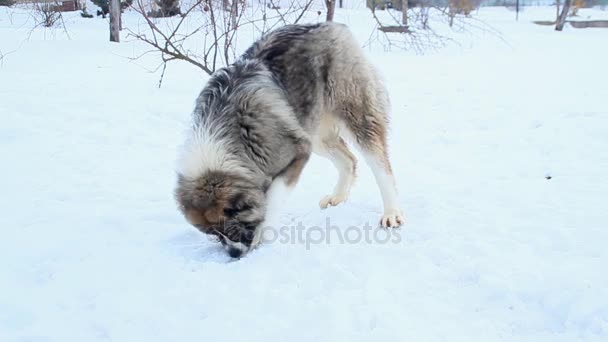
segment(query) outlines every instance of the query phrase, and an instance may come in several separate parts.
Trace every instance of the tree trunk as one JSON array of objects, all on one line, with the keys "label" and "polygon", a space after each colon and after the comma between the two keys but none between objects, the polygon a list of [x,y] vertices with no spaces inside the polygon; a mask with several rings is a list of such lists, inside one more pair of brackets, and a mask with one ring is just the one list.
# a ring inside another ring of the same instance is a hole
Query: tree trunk
[{"label": "tree trunk", "polygon": [[335,0],[325,0],[325,3],[327,8],[327,12],[326,21],[333,21],[334,17],[335,7]]},{"label": "tree trunk", "polygon": [[563,28],[566,20],[567,15],[570,9],[572,0],[565,0],[563,6],[562,11],[557,20],[555,30],[560,31],[562,31]]},{"label": "tree trunk", "polygon": [[449,23],[449,27],[453,27],[453,23],[455,15],[456,15],[456,11],[455,7],[454,0],[448,0],[448,11]]},{"label": "tree trunk", "polygon": [[235,30],[237,29],[238,19],[238,4],[239,4],[238,0],[232,0],[231,9],[230,13],[232,29]]},{"label": "tree trunk", "polygon": [[339,8],[343,8],[343,0],[339,0]]},{"label": "tree trunk", "polygon": [[120,0],[109,0],[110,27],[110,41],[115,42],[119,42],[120,40],[119,36],[120,24],[120,17],[121,13],[120,4]]},{"label": "tree trunk", "polygon": [[558,21],[560,13],[560,8],[561,2],[560,0],[556,0],[556,22]]},{"label": "tree trunk", "polygon": [[408,0],[402,0],[402,25],[404,26],[408,26],[408,20],[407,16],[408,8]]}]

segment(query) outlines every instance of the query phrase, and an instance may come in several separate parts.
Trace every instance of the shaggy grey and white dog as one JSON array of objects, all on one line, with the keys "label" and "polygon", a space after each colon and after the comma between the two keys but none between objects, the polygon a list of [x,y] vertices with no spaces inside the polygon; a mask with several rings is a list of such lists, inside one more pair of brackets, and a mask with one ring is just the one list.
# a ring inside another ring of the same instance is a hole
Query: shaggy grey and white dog
[{"label": "shaggy grey and white dog", "polygon": [[384,203],[384,214],[380,220],[381,226],[398,227],[404,220],[398,205],[395,184],[387,151],[387,115],[389,108],[387,93],[378,75],[345,25],[332,23],[309,25],[287,25],[266,35],[249,48],[234,64],[215,72],[197,99],[193,115],[194,123],[179,163],[176,197],[187,220],[202,232],[217,235],[232,257],[238,257],[258,244],[270,197],[274,194],[273,187],[280,182],[290,187],[295,185],[312,152],[328,158],[339,170],[339,178],[333,193],[320,200],[320,207],[334,206],[346,200],[356,176],[356,159],[344,140],[351,142],[359,149],[373,172]]}]

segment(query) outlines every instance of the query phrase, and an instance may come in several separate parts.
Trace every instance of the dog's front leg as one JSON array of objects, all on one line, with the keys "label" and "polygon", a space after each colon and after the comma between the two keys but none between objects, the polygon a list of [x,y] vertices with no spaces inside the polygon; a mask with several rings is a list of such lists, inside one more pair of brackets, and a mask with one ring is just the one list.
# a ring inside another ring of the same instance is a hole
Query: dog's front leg
[{"label": "dog's front leg", "polygon": [[305,140],[300,140],[296,146],[296,151],[294,156],[290,163],[274,177],[274,182],[278,181],[282,181],[287,187],[289,189],[293,188],[296,184],[304,168],[310,157],[312,149],[312,145],[309,141]]},{"label": "dog's front leg", "polygon": [[296,151],[293,158],[287,166],[274,176],[272,182],[266,192],[267,202],[272,205],[276,198],[285,198],[285,193],[289,193],[296,185],[302,172],[310,157],[312,149],[312,145],[309,141],[301,139],[296,145]]},{"label": "dog's front leg", "polygon": [[288,165],[275,176],[266,190],[266,205],[267,209],[266,216],[263,222],[256,231],[252,244],[252,248],[256,246],[262,241],[263,235],[265,229],[272,229],[277,215],[284,204],[286,198],[297,183],[301,174],[311,155],[312,147],[311,142],[302,140],[296,146],[296,152],[293,158]]}]

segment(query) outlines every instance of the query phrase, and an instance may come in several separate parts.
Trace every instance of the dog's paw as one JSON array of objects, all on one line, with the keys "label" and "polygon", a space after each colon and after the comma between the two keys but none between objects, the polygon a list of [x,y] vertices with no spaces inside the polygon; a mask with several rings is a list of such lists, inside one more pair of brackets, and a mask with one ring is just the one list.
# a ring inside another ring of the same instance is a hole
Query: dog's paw
[{"label": "dog's paw", "polygon": [[326,209],[329,206],[336,206],[341,203],[346,201],[348,196],[349,195],[343,194],[331,194],[333,195],[328,195],[323,198],[319,203],[319,205],[322,209]]},{"label": "dog's paw", "polygon": [[394,209],[390,210],[386,210],[380,221],[381,226],[387,228],[395,228],[401,226],[404,222],[405,224],[405,219],[401,210],[397,209]]}]

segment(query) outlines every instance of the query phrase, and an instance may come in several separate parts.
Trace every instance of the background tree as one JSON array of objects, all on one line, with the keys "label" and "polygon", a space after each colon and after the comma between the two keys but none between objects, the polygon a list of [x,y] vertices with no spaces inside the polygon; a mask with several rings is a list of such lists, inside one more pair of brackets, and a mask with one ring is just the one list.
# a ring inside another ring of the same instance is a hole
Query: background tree
[{"label": "background tree", "polygon": [[335,0],[325,0],[326,8],[327,8],[326,21],[333,21],[334,17],[335,9],[335,4],[336,6]]},{"label": "background tree", "polygon": [[557,20],[555,30],[560,31],[562,31],[568,14],[571,6],[572,0],[564,0],[564,2],[562,10]]},{"label": "background tree", "polygon": [[110,0],[109,6],[110,14],[110,41],[115,42],[119,42],[120,40],[119,34],[120,28],[120,19],[121,13],[120,0]]}]

